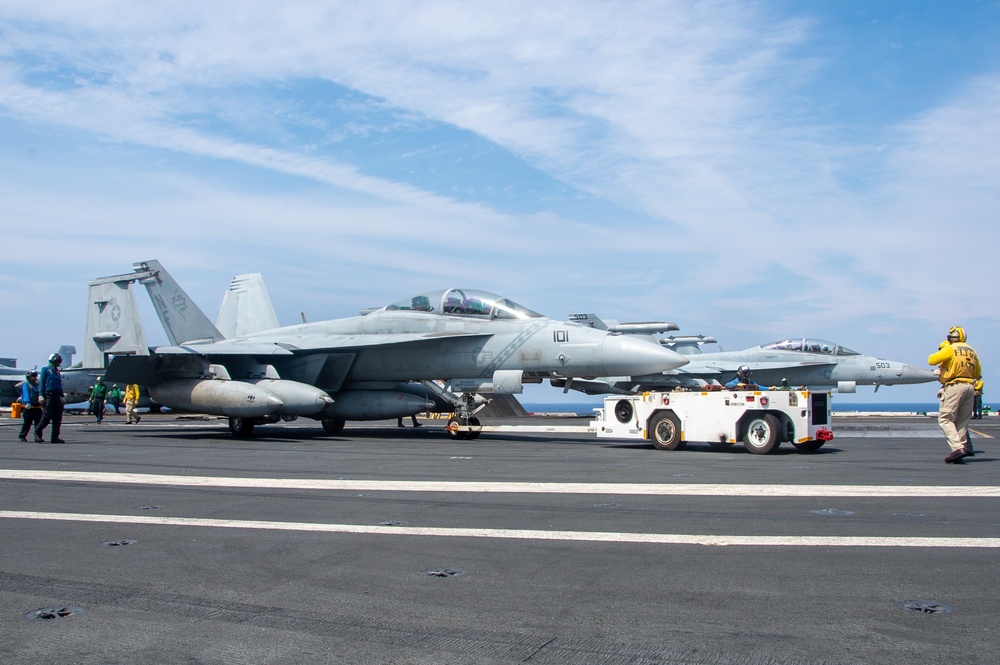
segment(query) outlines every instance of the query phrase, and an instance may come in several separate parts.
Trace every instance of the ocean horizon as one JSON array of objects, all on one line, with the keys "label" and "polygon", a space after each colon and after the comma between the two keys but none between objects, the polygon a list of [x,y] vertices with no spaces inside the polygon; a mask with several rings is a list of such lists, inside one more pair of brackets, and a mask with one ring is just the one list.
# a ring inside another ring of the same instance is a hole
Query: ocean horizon
[{"label": "ocean horizon", "polygon": [[[937,412],[939,407],[938,402],[915,402],[853,403],[838,404],[835,398],[832,405],[832,412],[864,413],[879,412],[902,413],[922,413]],[[604,402],[568,403],[549,403],[525,402],[521,405],[530,413],[574,413],[584,415],[592,414],[595,408],[600,408]],[[984,407],[989,406],[992,412],[996,412],[999,405],[986,403]]]}]

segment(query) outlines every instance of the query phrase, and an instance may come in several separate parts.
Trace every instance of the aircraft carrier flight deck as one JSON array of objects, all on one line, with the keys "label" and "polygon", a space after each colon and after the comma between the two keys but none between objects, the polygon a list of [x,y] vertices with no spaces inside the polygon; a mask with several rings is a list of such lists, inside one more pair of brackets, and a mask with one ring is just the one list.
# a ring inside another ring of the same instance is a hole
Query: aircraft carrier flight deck
[{"label": "aircraft carrier flight deck", "polygon": [[319,663],[831,663],[996,662],[1000,535],[1000,417],[972,421],[976,454],[957,466],[943,463],[949,450],[933,417],[834,417],[835,438],[813,454],[784,445],[768,456],[692,443],[683,450],[659,451],[646,442],[605,440],[582,434],[485,433],[474,441],[450,441],[443,421],[353,423],[336,435],[311,420],[257,428],[252,439],[233,438],[224,419],[145,413],[137,426],[109,414],[101,426],[87,416],[66,416],[60,444],[21,443],[16,439],[19,419],[0,422],[3,546],[0,570],[0,657],[4,662]]}]

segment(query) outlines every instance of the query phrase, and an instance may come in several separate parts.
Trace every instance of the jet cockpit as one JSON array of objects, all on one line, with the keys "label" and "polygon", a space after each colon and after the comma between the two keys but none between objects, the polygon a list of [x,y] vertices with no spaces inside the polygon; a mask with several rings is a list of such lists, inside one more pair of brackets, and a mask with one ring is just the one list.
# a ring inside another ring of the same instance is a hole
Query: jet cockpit
[{"label": "jet cockpit", "polygon": [[859,353],[837,344],[825,340],[804,338],[797,339],[788,339],[765,344],[758,347],[763,350],[774,350],[800,352],[841,356],[856,356],[860,355]]},{"label": "jet cockpit", "polygon": [[479,290],[451,288],[429,292],[411,297],[389,305],[384,309],[395,312],[403,312],[407,311],[458,316],[471,316],[483,319],[507,320],[540,318],[543,316],[511,300],[489,292]]}]

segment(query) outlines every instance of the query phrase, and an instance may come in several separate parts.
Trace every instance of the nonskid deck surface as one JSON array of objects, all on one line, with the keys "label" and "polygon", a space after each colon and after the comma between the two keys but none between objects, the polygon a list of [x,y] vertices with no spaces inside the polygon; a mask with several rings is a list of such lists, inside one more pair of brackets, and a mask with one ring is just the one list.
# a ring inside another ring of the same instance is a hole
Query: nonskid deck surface
[{"label": "nonskid deck surface", "polygon": [[[947,447],[933,417],[834,418],[835,439],[812,455],[785,446],[767,457],[695,444],[680,451],[658,451],[643,442],[599,440],[589,435],[488,433],[469,443],[448,440],[444,420],[422,419],[423,427],[398,429],[395,420],[358,424],[332,436],[311,420],[259,428],[251,439],[233,439],[224,420],[163,414],[130,426],[112,414],[99,426],[86,416],[67,417],[62,445],[17,442],[17,420],[0,422],[1,615],[6,661],[42,657],[87,662],[296,662],[621,663],[763,663],[988,661],[1000,646],[995,630],[1000,469],[999,418],[973,422],[976,456],[957,466],[943,464]],[[503,419],[583,424],[587,419]]]}]

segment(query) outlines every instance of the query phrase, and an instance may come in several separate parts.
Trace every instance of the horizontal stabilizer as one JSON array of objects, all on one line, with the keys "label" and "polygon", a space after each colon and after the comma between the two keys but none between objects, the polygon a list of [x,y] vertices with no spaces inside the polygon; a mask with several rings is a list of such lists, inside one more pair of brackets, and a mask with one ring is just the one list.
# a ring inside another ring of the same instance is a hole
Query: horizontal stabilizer
[{"label": "horizontal stabilizer", "polygon": [[183,356],[169,355],[161,356],[156,354],[145,356],[115,356],[103,377],[107,383],[134,383],[139,385],[152,386],[171,378],[211,378],[210,363],[201,356]]}]

